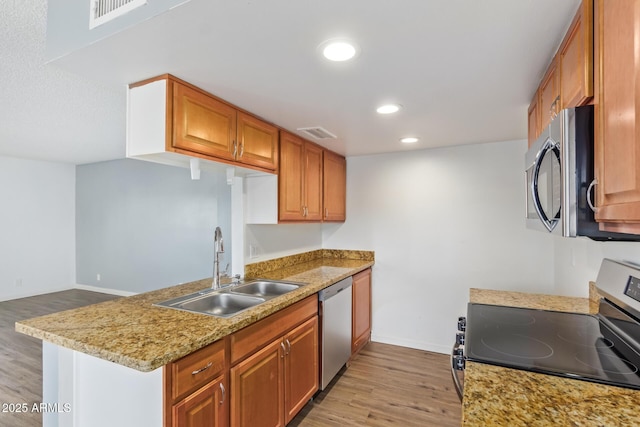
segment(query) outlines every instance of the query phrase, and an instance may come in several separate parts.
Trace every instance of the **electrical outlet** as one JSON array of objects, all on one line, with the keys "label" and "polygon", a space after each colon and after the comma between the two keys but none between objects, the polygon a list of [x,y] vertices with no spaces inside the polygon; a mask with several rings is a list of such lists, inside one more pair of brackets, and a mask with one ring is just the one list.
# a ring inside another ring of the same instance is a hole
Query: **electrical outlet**
[{"label": "electrical outlet", "polygon": [[17,280],[16,278],[15,285],[17,287],[21,287],[23,286],[23,282],[22,278],[18,278]]},{"label": "electrical outlet", "polygon": [[250,258],[254,258],[257,257],[258,248],[257,247],[253,245],[249,245],[249,252],[250,252],[249,256]]},{"label": "electrical outlet", "polygon": [[98,282],[101,281],[101,275],[102,274],[98,273],[97,272],[96,279]]}]

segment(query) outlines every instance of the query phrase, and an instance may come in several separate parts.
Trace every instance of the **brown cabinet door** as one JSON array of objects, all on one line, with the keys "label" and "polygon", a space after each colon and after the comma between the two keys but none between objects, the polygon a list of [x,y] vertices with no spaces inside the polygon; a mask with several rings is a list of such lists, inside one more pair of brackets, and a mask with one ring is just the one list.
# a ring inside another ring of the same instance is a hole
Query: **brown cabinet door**
[{"label": "brown cabinet door", "polygon": [[560,102],[559,74],[555,57],[540,85],[540,96],[538,108],[540,109],[540,131],[548,126],[552,119],[559,112]]},{"label": "brown cabinet door", "polygon": [[272,170],[276,170],[278,165],[278,129],[274,126],[269,124],[250,115],[239,111],[237,118],[237,137],[238,145],[237,160],[243,163]]},{"label": "brown cabinet door", "polygon": [[540,111],[538,107],[538,92],[536,92],[529,106],[528,111],[528,147],[531,147],[536,140],[540,134],[540,126],[539,128],[540,120]]},{"label": "brown cabinet door", "polygon": [[323,162],[323,179],[324,183],[323,190],[323,204],[324,208],[323,217],[324,221],[346,221],[346,159],[339,155],[325,150]]},{"label": "brown cabinet door", "polygon": [[283,359],[285,354],[285,347],[282,340],[278,339],[265,347],[234,367],[230,369],[231,385],[231,398],[230,402],[231,412],[231,427],[284,427]]},{"label": "brown cabinet door", "polygon": [[222,427],[227,425],[227,412],[228,402],[224,382],[224,376],[220,376],[208,384],[173,406],[173,421],[172,425],[175,427]]},{"label": "brown cabinet door", "polygon": [[311,398],[318,389],[319,385],[319,363],[318,340],[318,319],[316,315],[283,337],[287,353],[284,359],[285,391],[285,422],[289,423],[302,408]]},{"label": "brown cabinet door", "polygon": [[236,129],[236,109],[201,92],[174,81],[173,86],[173,131],[172,144],[174,148],[187,150],[228,160],[234,160]]},{"label": "brown cabinet door", "polygon": [[286,132],[282,132],[280,144],[280,169],[278,178],[279,194],[279,220],[300,220],[304,219],[304,191],[303,182],[305,165],[303,160],[304,150],[304,141],[300,138]]},{"label": "brown cabinet door", "polygon": [[606,224],[601,224],[602,229],[640,234],[640,121],[637,117],[640,113],[640,66],[640,41],[637,36],[640,32],[640,0],[598,0],[595,12],[597,66],[595,114],[596,129],[595,140],[595,170],[598,183],[596,187],[597,220]]},{"label": "brown cabinet door", "polygon": [[593,97],[593,0],[583,0],[559,50],[559,56],[561,83],[560,82],[562,105],[562,109],[583,105]]},{"label": "brown cabinet door", "polygon": [[371,269],[367,269],[353,276],[352,293],[352,354],[358,351],[369,341],[371,329]]},{"label": "brown cabinet door", "polygon": [[305,208],[304,215],[304,219],[308,221],[321,221],[323,208],[322,203],[323,177],[323,152],[322,148],[313,144],[305,142],[304,153],[304,162],[305,166],[304,171],[304,204]]}]

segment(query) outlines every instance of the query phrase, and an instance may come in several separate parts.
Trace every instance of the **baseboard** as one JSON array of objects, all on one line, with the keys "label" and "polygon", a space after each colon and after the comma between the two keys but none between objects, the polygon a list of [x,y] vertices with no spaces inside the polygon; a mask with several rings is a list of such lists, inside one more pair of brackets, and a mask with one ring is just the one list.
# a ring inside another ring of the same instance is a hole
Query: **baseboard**
[{"label": "baseboard", "polygon": [[75,284],[74,289],[77,289],[90,291],[109,294],[123,296],[130,296],[138,294],[135,292],[126,291],[108,288],[105,288],[88,285],[79,284]]},{"label": "baseboard", "polygon": [[397,338],[372,334],[371,340],[376,342],[410,348],[428,351],[437,353],[446,354],[451,354],[451,347],[436,344],[410,340],[399,339]]},{"label": "baseboard", "polygon": [[42,289],[28,290],[8,295],[0,295],[0,302],[8,301],[36,296],[68,290],[71,288],[67,286],[68,287],[59,287],[46,289]]}]

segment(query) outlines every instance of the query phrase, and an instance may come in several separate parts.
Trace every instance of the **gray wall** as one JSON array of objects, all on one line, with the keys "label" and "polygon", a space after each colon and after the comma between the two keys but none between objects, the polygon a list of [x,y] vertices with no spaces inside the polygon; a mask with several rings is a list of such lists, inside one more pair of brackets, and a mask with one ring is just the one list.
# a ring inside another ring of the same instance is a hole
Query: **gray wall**
[{"label": "gray wall", "polygon": [[[212,276],[213,246],[213,231],[217,225],[221,226],[225,240],[225,249],[229,256],[222,260],[226,264],[231,252],[230,225],[230,188],[223,173],[215,174],[202,171],[201,180],[191,180],[189,170],[136,160],[125,159],[77,166],[76,171],[76,281],[80,284],[133,292],[142,292]],[[99,273],[102,280],[96,280]]]}]

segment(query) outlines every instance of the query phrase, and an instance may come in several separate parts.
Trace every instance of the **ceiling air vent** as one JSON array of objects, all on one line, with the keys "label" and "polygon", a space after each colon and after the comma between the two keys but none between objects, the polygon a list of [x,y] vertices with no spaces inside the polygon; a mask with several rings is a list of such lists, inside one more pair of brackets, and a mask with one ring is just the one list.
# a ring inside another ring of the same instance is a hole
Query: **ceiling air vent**
[{"label": "ceiling air vent", "polygon": [[321,127],[317,126],[315,127],[297,128],[298,131],[302,131],[316,139],[337,139],[337,136],[328,131]]},{"label": "ceiling air vent", "polygon": [[147,0],[90,0],[90,17],[89,28],[92,29],[132,10],[147,3]]}]

